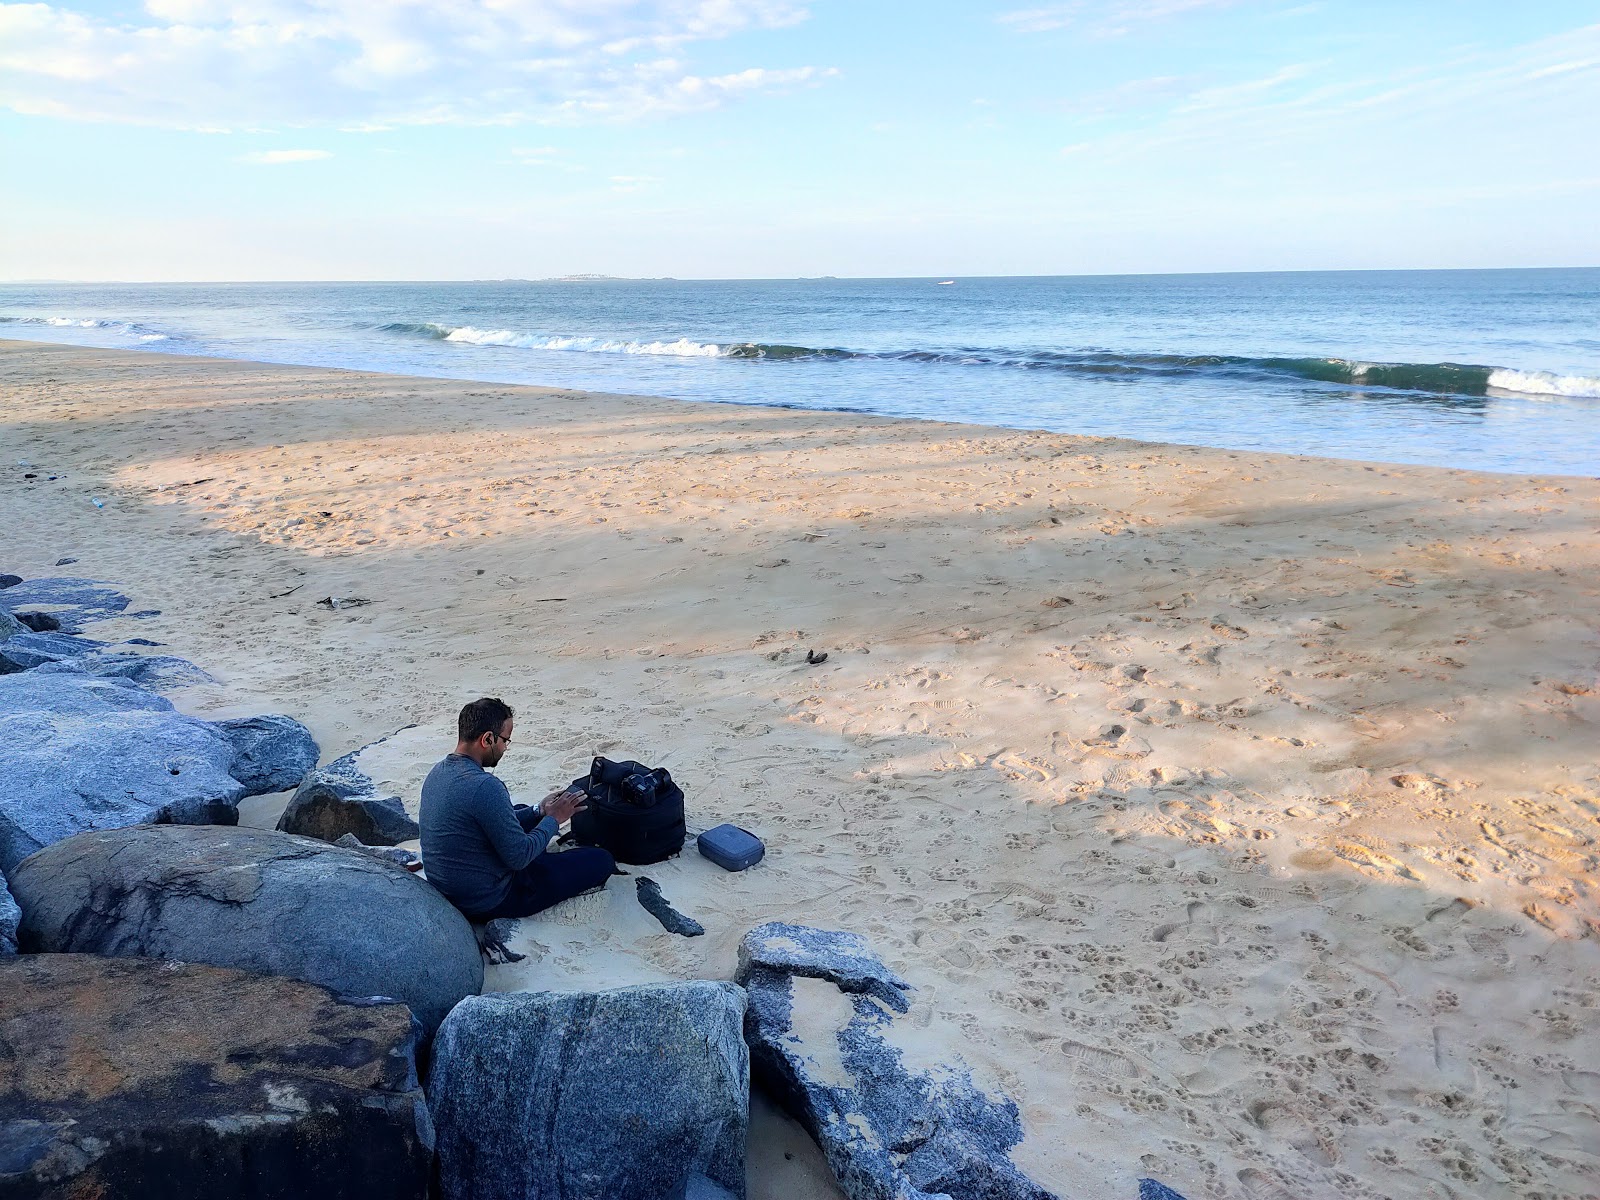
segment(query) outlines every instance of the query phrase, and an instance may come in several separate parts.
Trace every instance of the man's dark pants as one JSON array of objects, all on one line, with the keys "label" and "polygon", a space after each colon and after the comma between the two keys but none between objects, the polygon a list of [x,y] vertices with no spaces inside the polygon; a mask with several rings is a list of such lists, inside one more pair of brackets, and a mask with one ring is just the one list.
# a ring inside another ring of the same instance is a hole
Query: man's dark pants
[{"label": "man's dark pants", "polygon": [[[499,918],[518,918],[528,916],[594,888],[603,886],[615,872],[615,861],[610,853],[598,847],[577,847],[558,852],[546,851],[536,856],[531,863],[513,876],[509,890],[498,906],[486,913],[474,914],[473,920],[482,921]],[[531,806],[517,805],[516,809],[519,820],[525,828],[538,823],[539,811]]]}]

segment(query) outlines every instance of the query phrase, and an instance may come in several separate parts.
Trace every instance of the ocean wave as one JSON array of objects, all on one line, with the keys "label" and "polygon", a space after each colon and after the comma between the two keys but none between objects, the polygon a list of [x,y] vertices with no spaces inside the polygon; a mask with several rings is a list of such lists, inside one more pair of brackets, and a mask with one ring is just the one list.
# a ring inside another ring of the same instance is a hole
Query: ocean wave
[{"label": "ocean wave", "polygon": [[1600,398],[1600,376],[1560,376],[1550,372],[1495,369],[1489,376],[1489,386],[1496,389],[1527,394],[1583,398]]},{"label": "ocean wave", "polygon": [[144,342],[168,340],[171,335],[130,322],[108,319],[95,318],[19,316],[0,316],[0,324],[40,325],[53,328],[104,329],[117,332]]},{"label": "ocean wave", "polygon": [[689,338],[649,340],[535,333],[428,323],[395,322],[382,327],[383,331],[471,345],[554,351],[791,362],[865,360],[1060,371],[1074,374],[1158,378],[1202,375],[1291,378],[1356,387],[1457,396],[1486,396],[1491,390],[1562,397],[1600,398],[1600,378],[1455,363],[1386,363],[1336,358],[1128,353],[1104,350],[1020,352],[980,347],[949,349],[861,350],[759,342],[720,343]]}]

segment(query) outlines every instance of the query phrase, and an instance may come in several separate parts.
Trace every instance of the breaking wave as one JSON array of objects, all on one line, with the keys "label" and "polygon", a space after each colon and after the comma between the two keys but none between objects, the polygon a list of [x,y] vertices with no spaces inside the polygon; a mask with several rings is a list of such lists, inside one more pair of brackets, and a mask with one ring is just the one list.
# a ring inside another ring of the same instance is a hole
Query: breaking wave
[{"label": "breaking wave", "polygon": [[171,335],[131,322],[94,318],[14,316],[0,316],[0,324],[38,325],[55,328],[104,329],[123,334],[143,342],[168,340]]},{"label": "breaking wave", "polygon": [[1378,363],[1335,358],[1125,353],[1098,350],[1013,352],[984,348],[866,351],[774,343],[742,342],[720,343],[687,338],[647,340],[533,333],[429,323],[394,322],[381,327],[386,332],[470,345],[552,351],[788,362],[866,360],[1061,371],[1073,374],[1153,378],[1197,375],[1292,378],[1356,387],[1462,396],[1484,396],[1494,391],[1561,397],[1600,398],[1600,377],[1450,363]]}]

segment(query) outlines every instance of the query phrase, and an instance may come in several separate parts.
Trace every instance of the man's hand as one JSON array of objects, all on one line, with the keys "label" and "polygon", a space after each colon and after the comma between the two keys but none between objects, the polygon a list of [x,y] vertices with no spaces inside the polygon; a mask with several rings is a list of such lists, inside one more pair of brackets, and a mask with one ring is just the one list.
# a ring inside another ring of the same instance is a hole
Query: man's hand
[{"label": "man's hand", "polygon": [[574,813],[586,809],[587,794],[581,790],[569,788],[561,791],[551,793],[541,801],[539,808],[544,815],[552,818],[559,824],[568,821]]}]

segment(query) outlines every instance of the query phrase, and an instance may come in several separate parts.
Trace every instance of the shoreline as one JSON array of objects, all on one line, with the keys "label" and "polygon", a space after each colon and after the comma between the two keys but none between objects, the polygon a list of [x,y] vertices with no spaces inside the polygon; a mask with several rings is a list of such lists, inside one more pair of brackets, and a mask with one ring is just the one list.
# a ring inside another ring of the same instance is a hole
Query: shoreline
[{"label": "shoreline", "polygon": [[[757,922],[787,917],[857,930],[915,986],[916,1054],[957,1051],[1023,1110],[1019,1167],[1063,1193],[1120,1194],[1142,1173],[1194,1195],[1502,1194],[1580,1189],[1600,1161],[1600,1078],[1580,1061],[1600,959],[1600,771],[1596,771],[1600,638],[1584,617],[1600,608],[1600,481],[1230,451],[813,410],[662,399],[1,340],[8,571],[113,579],[162,616],[138,624],[224,681],[174,695],[180,709],[215,718],[270,708],[304,719],[331,758],[414,722],[362,760],[410,808],[464,698],[503,694],[518,710],[518,746],[500,771],[519,795],[577,776],[596,752],[669,766],[688,794],[692,822],[746,824],[768,841],[768,861],[749,875],[721,876],[693,856],[651,870],[667,895],[708,927],[693,944],[665,934],[620,891],[521,927],[525,963],[489,969],[493,990],[729,976],[737,938]],[[315,606],[326,595],[374,601],[343,613]],[[22,481],[18,458],[66,479]],[[272,797],[242,818],[271,825]]]}]

